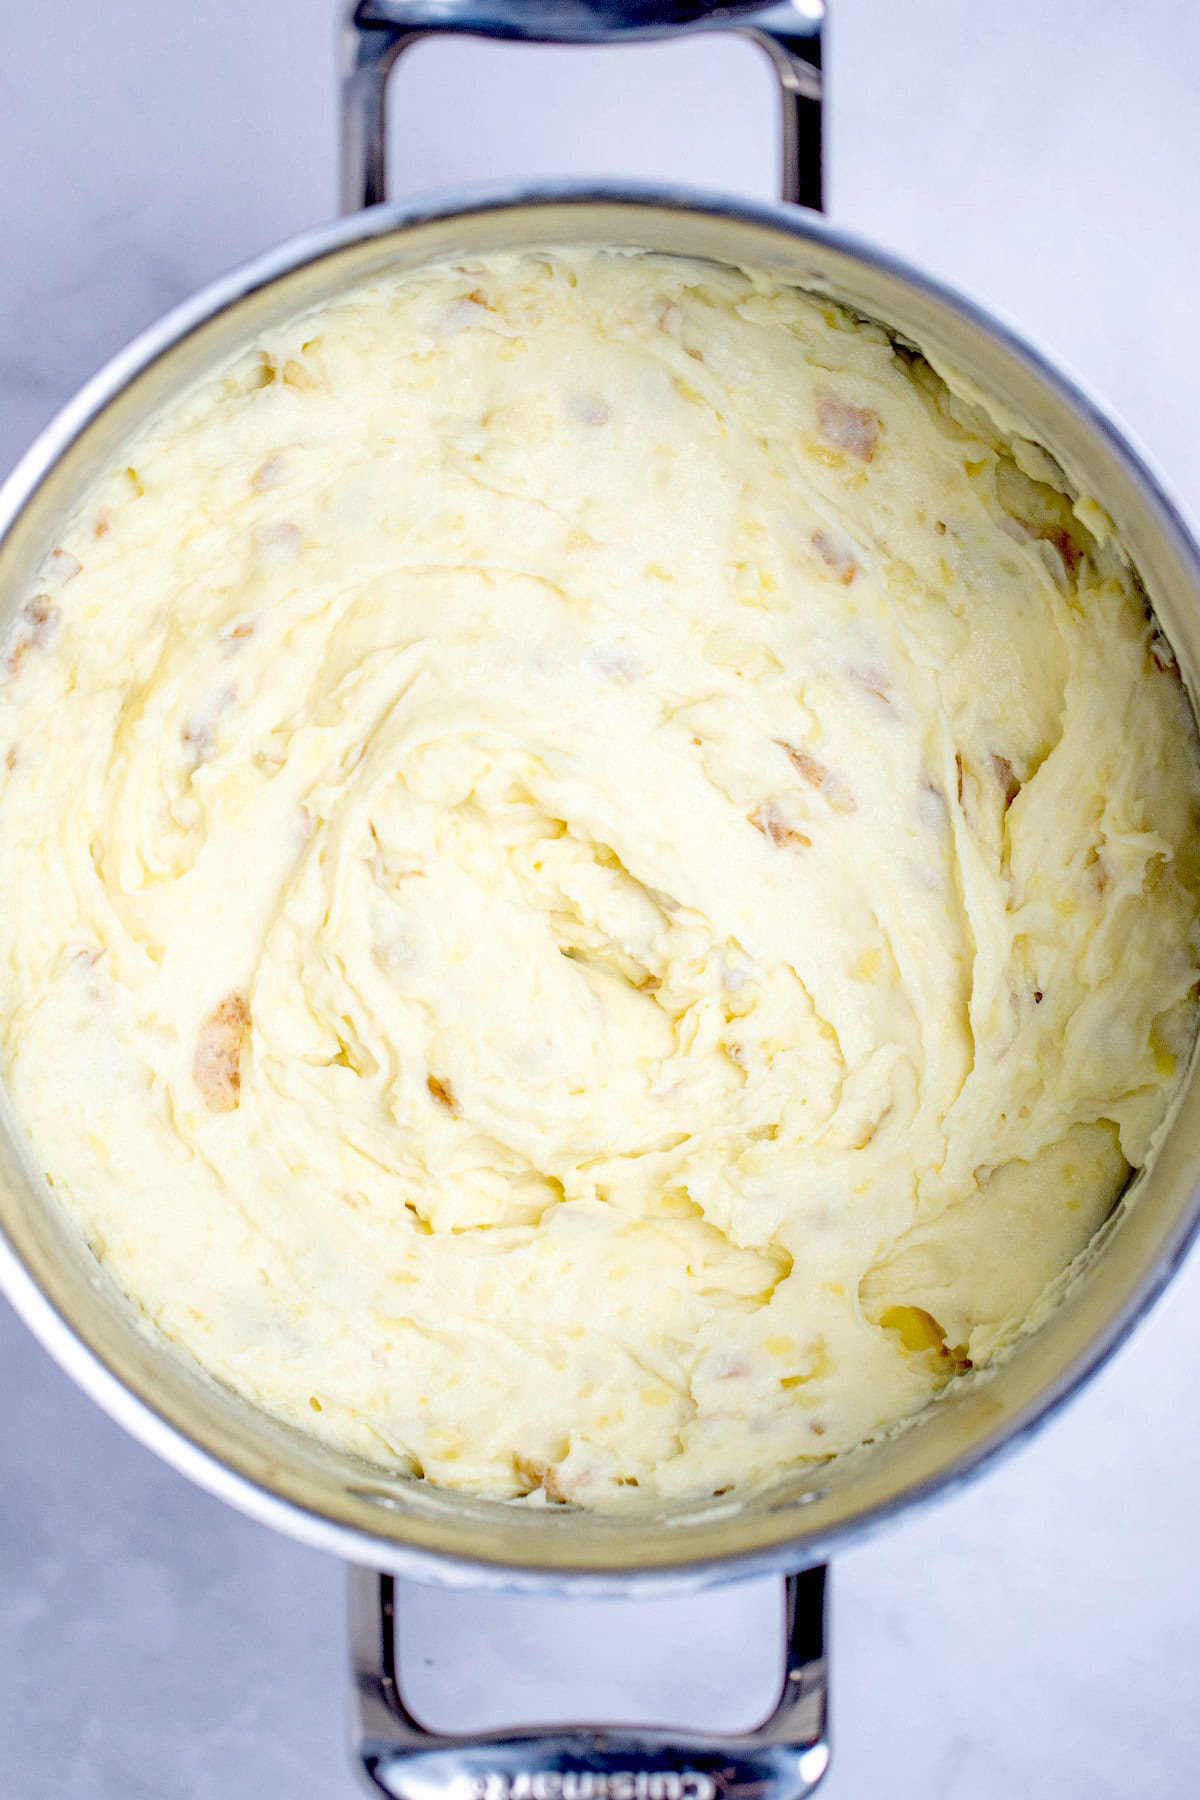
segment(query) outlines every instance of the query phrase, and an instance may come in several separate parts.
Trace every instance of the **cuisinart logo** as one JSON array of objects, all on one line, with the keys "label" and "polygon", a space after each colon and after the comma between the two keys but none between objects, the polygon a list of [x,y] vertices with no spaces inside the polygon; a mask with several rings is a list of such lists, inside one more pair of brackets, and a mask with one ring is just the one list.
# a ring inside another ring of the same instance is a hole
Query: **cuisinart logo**
[{"label": "cuisinart logo", "polygon": [[477,1778],[473,1786],[477,1800],[716,1800],[717,1784],[710,1774],[693,1771],[629,1771],[601,1772],[582,1770],[578,1771],[542,1771],[512,1775],[496,1773]]}]

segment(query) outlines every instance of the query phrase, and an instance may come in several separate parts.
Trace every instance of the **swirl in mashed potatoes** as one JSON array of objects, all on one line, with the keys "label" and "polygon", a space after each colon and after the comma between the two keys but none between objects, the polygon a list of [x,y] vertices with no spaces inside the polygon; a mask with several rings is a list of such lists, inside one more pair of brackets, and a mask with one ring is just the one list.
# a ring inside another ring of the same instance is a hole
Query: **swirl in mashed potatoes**
[{"label": "swirl in mashed potatoes", "polygon": [[40,1162],[102,1261],[160,1330],[255,1403],[342,1446],[452,1487],[608,1507],[752,1488],[869,1439],[1012,1341],[1047,1285],[1085,1246],[1146,1154],[1192,1040],[1197,951],[1197,743],[1179,673],[1097,508],[1072,504],[1056,464],[948,390],[923,359],[831,303],[756,275],[635,253],[509,254],[382,281],[278,331],[134,445],[61,538],[10,639],[0,701],[3,1073]]}]

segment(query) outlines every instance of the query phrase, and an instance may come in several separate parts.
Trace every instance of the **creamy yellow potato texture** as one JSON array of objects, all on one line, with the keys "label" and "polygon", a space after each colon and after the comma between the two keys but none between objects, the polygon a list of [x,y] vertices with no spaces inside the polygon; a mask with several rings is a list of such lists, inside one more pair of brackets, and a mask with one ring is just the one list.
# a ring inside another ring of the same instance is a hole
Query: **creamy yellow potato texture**
[{"label": "creamy yellow potato texture", "polygon": [[503,256],[390,278],[278,331],[134,446],[60,539],[10,638],[0,699],[3,1070],[37,1157],[102,1261],[153,1322],[221,1379],[282,1418],[382,1463],[483,1494],[610,1508],[747,1490],[870,1439],[1011,1342],[1046,1286],[1084,1248],[1149,1147],[1190,1044],[1197,956],[1197,746],[1178,670],[1096,508],[1075,510],[1049,457],[1001,430],[878,327],[765,277],[629,252]]}]

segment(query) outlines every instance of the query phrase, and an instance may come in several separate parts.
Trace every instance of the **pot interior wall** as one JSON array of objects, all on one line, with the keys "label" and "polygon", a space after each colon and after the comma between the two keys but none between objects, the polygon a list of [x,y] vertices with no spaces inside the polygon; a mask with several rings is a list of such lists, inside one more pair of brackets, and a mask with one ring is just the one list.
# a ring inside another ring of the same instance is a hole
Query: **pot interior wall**
[{"label": "pot interior wall", "polygon": [[[952,1387],[913,1429],[747,1503],[720,1499],[629,1520],[484,1502],[391,1476],[276,1423],[206,1376],[141,1324],[98,1266],[33,1164],[8,1110],[0,1120],[0,1275],[19,1309],[60,1360],[119,1420],[195,1478],[264,1519],[355,1560],[455,1579],[623,1586],[634,1569],[642,1582],[698,1581],[756,1566],[796,1566],[818,1557],[847,1532],[971,1468],[1071,1389],[1118,1336],[1183,1253],[1193,1223],[1200,1100],[1194,1064],[1171,1131],[1096,1255],[1044,1326],[991,1374]],[[561,190],[487,196],[376,211],[313,234],[214,288],[147,335],[84,392],[10,480],[0,510],[12,523],[0,546],[0,624],[9,621],[59,524],[132,435],[185,387],[237,356],[261,330],[378,273],[446,256],[557,242],[611,243],[765,267],[798,284],[830,292],[897,330],[1003,403],[1115,519],[1193,691],[1200,660],[1200,577],[1189,542],[1164,499],[1085,401],[972,312],[806,214],[691,198]]]}]

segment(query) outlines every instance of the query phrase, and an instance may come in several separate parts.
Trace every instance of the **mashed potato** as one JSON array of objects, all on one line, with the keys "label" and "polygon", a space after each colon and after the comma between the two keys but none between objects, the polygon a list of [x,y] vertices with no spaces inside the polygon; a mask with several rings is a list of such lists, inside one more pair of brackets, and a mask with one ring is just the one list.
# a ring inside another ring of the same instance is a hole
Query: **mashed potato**
[{"label": "mashed potato", "polygon": [[10,640],[0,700],[3,1073],[38,1158],[102,1261],[156,1326],[224,1381],[281,1417],[375,1460],[476,1492],[614,1507],[749,1488],[877,1434],[1012,1339],[1048,1282],[1083,1249],[1146,1152],[1191,1041],[1197,954],[1197,744],[1178,672],[1118,551],[1089,533],[1045,453],[1001,431],[879,328],[764,277],[634,253],[509,255],[384,281],[281,330],[134,445],[61,538]]}]

